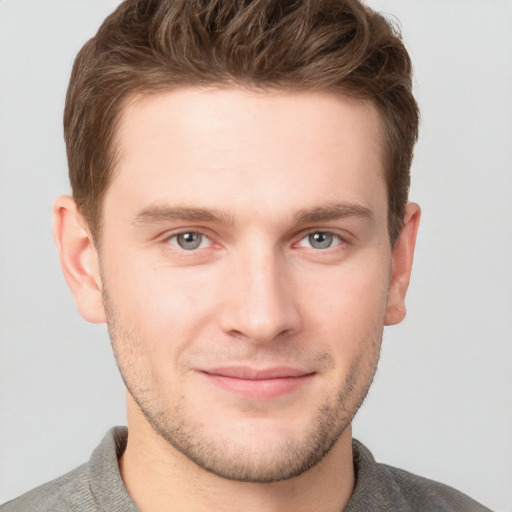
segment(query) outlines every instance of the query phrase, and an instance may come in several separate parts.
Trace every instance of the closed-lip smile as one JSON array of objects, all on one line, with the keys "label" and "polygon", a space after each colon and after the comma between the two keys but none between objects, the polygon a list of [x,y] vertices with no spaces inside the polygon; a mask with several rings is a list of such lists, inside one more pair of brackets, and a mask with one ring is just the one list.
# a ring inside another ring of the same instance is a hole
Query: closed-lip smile
[{"label": "closed-lip smile", "polygon": [[200,371],[209,381],[226,391],[247,399],[258,400],[272,400],[290,394],[311,380],[315,373],[297,368],[285,366],[264,368],[255,368],[247,366],[227,366],[207,369]]}]

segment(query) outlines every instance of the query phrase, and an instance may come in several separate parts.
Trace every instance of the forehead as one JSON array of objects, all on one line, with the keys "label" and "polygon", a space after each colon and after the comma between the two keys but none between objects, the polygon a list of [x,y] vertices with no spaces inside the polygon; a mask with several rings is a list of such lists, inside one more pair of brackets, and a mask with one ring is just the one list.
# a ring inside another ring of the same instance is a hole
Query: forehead
[{"label": "forehead", "polygon": [[[118,159],[115,177],[105,197],[116,196],[140,209],[152,203],[182,203],[215,208],[222,202],[232,208],[248,211],[248,205],[277,211],[279,206],[298,209],[316,206],[314,201],[337,202],[344,200],[359,203],[385,202],[385,187],[382,152],[380,116],[372,103],[322,91],[308,92],[258,91],[235,88],[195,88],[191,87],[134,98],[124,107],[117,135]],[[372,204],[360,204],[368,208]]]}]

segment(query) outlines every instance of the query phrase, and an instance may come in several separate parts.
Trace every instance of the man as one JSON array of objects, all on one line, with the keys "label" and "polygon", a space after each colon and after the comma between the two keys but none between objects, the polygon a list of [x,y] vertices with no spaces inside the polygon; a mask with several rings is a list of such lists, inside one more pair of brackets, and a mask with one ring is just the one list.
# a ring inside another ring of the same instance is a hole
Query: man
[{"label": "man", "polygon": [[88,464],[5,505],[1,510],[238,510],[487,510],[456,490],[376,463],[367,449],[352,439],[350,425],[370,386],[378,360],[383,326],[397,324],[405,317],[405,301],[420,213],[417,205],[407,203],[410,166],[419,118],[411,90],[410,62],[404,46],[385,20],[355,1],[276,2],[125,1],[77,56],[66,103],[65,129],[73,197],[60,197],[55,204],[55,237],[64,273],[82,316],[90,322],[107,322],[118,365],[127,388],[128,431],[119,428],[108,433]]}]

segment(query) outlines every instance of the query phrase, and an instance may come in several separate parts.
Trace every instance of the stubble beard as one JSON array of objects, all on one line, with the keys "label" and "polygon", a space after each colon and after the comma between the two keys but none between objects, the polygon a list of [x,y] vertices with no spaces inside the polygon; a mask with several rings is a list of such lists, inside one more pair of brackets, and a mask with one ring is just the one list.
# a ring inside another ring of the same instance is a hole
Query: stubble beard
[{"label": "stubble beard", "polygon": [[[186,416],[178,404],[165,409],[152,391],[156,386],[144,381],[136,367],[140,354],[144,353],[144,341],[119,318],[118,314],[104,289],[104,300],[109,333],[116,361],[126,388],[153,430],[171,446],[201,468],[222,478],[234,481],[257,483],[268,483],[286,480],[302,474],[318,464],[333,447],[349,425],[365,398],[373,380],[379,356],[382,333],[374,332],[374,340],[366,340],[373,355],[362,354],[353,364],[334,398],[327,399],[316,411],[308,432],[299,439],[288,439],[269,450],[268,446],[261,446],[259,450],[251,449],[245,439],[229,439],[229,441],[211,437],[199,421]],[[361,383],[361,373],[367,377]]]}]

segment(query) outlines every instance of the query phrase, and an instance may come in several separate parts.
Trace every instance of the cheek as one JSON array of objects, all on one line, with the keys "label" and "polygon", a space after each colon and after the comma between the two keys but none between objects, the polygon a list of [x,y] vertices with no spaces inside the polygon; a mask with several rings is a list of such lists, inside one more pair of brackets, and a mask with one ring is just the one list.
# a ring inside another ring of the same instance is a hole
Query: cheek
[{"label": "cheek", "polygon": [[372,263],[371,258],[366,258],[371,261],[357,261],[344,265],[323,269],[323,275],[317,275],[315,279],[316,286],[303,286],[305,294],[303,301],[312,305],[317,316],[338,320],[339,324],[348,327],[363,324],[368,322],[373,323],[383,321],[387,301],[389,282],[389,263],[380,261],[376,257]]},{"label": "cheek", "polygon": [[304,316],[308,319],[305,323],[309,335],[326,340],[330,350],[337,359],[337,365],[348,368],[360,354],[374,354],[379,351],[387,302],[389,280],[387,265],[375,264],[371,265],[353,264],[328,270],[322,280],[327,285],[305,288],[301,301],[306,306]]},{"label": "cheek", "polygon": [[203,268],[177,268],[166,266],[160,261],[154,263],[133,254],[116,260],[116,264],[104,269],[104,279],[110,299],[118,319],[117,324],[121,324],[129,328],[131,334],[124,337],[140,341],[146,351],[152,353],[151,357],[167,359],[172,353],[176,353],[200,335],[201,331],[207,329],[215,315],[214,308],[214,299],[219,287],[216,282],[215,272],[207,271]]}]

